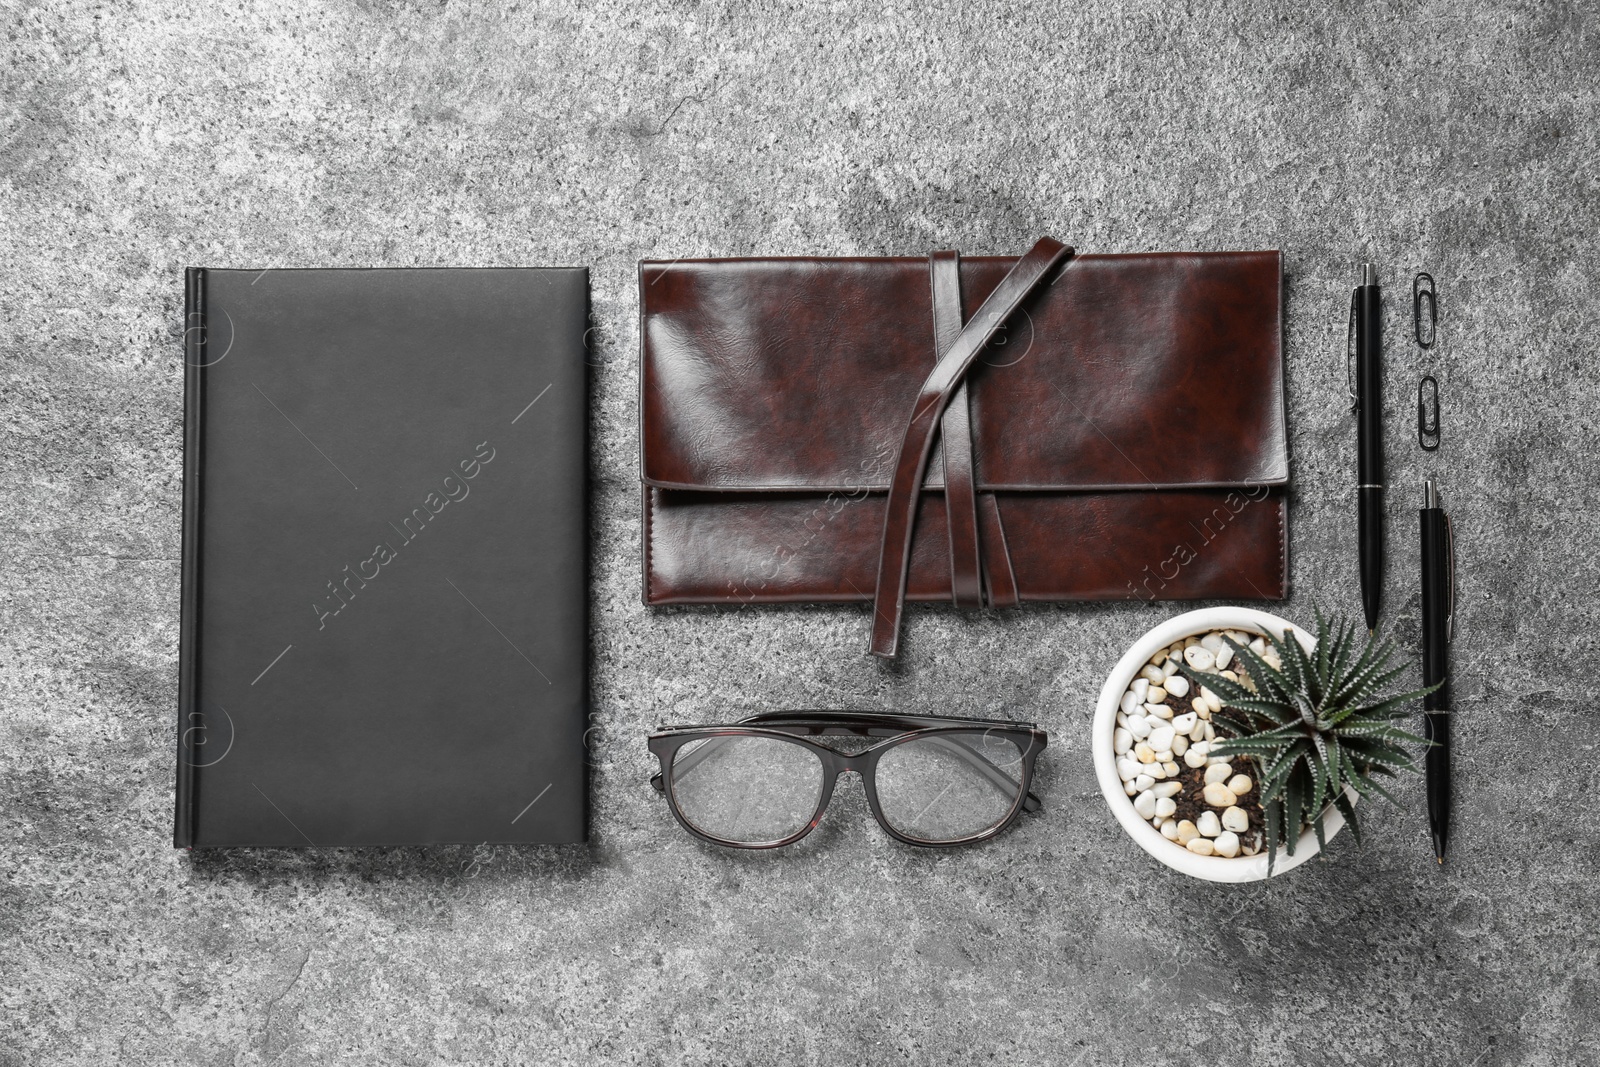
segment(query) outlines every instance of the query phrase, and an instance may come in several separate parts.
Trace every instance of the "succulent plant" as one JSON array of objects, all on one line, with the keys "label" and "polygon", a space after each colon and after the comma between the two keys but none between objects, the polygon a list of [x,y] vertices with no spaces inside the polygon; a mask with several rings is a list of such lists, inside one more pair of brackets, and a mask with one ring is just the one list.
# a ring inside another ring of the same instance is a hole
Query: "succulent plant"
[{"label": "succulent plant", "polygon": [[1437,687],[1386,696],[1381,691],[1410,665],[1389,666],[1397,647],[1391,639],[1379,643],[1369,632],[1357,653],[1360,629],[1342,618],[1336,628],[1317,610],[1316,650],[1308,654],[1290,629],[1281,638],[1265,637],[1281,666],[1275,667],[1246,645],[1224,638],[1245,670],[1239,682],[1184,666],[1179,669],[1196,685],[1209,688],[1224,705],[1213,717],[1221,735],[1210,751],[1217,756],[1244,756],[1256,762],[1271,869],[1281,843],[1291,856],[1304,825],[1309,822],[1321,847],[1326,845],[1323,817],[1331,804],[1343,814],[1359,844],[1361,837],[1355,809],[1345,791],[1348,785],[1358,796],[1395,799],[1376,779],[1419,770],[1402,744],[1432,744],[1397,724],[1411,704]]}]

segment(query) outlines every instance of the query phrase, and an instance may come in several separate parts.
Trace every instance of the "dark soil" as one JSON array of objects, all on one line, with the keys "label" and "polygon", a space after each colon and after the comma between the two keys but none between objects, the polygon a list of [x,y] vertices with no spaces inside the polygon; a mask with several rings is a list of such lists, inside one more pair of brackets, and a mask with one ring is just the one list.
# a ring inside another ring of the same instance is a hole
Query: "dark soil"
[{"label": "dark soil", "polygon": [[[1214,811],[1220,820],[1223,811],[1212,807],[1203,801],[1204,777],[1208,767],[1192,768],[1184,766],[1177,780],[1182,784],[1182,791],[1173,798],[1176,805],[1176,812],[1173,818],[1180,821],[1186,819],[1197,823],[1201,814],[1208,810]],[[1260,802],[1260,784],[1255,781],[1257,769],[1249,762],[1242,759],[1235,766],[1235,773],[1243,773],[1251,777],[1253,784],[1251,790],[1238,799],[1237,805],[1247,813],[1250,825],[1248,830],[1238,835],[1242,844],[1247,844],[1259,849],[1265,845],[1264,826],[1264,811]]]}]

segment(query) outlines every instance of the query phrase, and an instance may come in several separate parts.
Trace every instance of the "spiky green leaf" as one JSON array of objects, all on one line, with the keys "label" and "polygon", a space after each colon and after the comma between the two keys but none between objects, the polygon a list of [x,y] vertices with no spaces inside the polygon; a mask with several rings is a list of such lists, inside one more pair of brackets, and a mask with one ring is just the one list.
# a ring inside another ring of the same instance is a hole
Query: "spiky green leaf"
[{"label": "spiky green leaf", "polygon": [[1323,688],[1312,663],[1298,637],[1292,629],[1286,629],[1282,641],[1274,642],[1287,669],[1293,667],[1288,673],[1290,678],[1296,680],[1301,693],[1310,707],[1316,709],[1321,707],[1324,694]]},{"label": "spiky green leaf", "polygon": [[1241,754],[1265,755],[1275,753],[1286,743],[1283,739],[1258,736],[1219,740],[1213,744],[1212,753],[1218,756]]},{"label": "spiky green leaf", "polygon": [[1178,670],[1196,686],[1193,691],[1196,696],[1201,696],[1200,688],[1208,688],[1226,703],[1255,699],[1257,695],[1240,684],[1216,674],[1195,671],[1182,665]]},{"label": "spiky green leaf", "polygon": [[1290,645],[1298,646],[1299,642],[1292,628],[1285,628],[1282,638],[1267,634],[1267,640],[1277,653],[1282,666],[1280,672],[1287,682],[1290,695],[1304,698],[1310,696],[1310,690],[1302,669],[1304,659],[1303,648],[1298,659],[1289,650]]},{"label": "spiky green leaf", "polygon": [[1328,621],[1318,604],[1314,609],[1317,626],[1316,639],[1316,671],[1319,681],[1326,685],[1330,677],[1330,646]]},{"label": "spiky green leaf", "polygon": [[1280,700],[1288,700],[1291,689],[1286,678],[1279,672],[1267,664],[1262,658],[1246,645],[1241,645],[1230,640],[1230,645],[1234,648],[1236,656],[1242,660],[1247,673],[1256,686],[1258,694]]},{"label": "spiky green leaf", "polygon": [[1335,799],[1335,804],[1350,828],[1358,846],[1362,845],[1362,835],[1355,808],[1347,796],[1341,793]]},{"label": "spiky green leaf", "polygon": [[1294,853],[1295,842],[1303,825],[1302,814],[1305,789],[1305,779],[1303,775],[1294,777],[1285,787],[1286,824],[1283,830],[1288,853],[1291,857]]},{"label": "spiky green leaf", "polygon": [[1330,783],[1327,763],[1328,761],[1326,743],[1320,735],[1313,738],[1313,750],[1306,755],[1312,771],[1311,782],[1311,792],[1306,805],[1312,810],[1320,810],[1329,794]]},{"label": "spiky green leaf", "polygon": [[1264,826],[1268,849],[1268,876],[1272,874],[1279,845],[1282,835],[1282,829],[1284,821],[1282,800],[1264,804]]},{"label": "spiky green leaf", "polygon": [[1302,738],[1296,740],[1281,751],[1272,763],[1266,765],[1262,773],[1264,781],[1272,781],[1280,779],[1288,771],[1291,766],[1310,746],[1309,740]]}]

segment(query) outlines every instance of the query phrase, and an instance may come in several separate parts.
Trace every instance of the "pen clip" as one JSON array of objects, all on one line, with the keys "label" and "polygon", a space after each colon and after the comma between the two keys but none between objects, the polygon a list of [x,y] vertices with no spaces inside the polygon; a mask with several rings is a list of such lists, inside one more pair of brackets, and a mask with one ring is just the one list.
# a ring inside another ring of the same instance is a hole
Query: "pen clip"
[{"label": "pen clip", "polygon": [[1446,628],[1446,644],[1453,643],[1453,628],[1456,593],[1456,567],[1453,528],[1453,523],[1448,513],[1444,515],[1446,530],[1446,546],[1448,569]]},{"label": "pen clip", "polygon": [[1347,389],[1352,400],[1352,413],[1358,413],[1360,408],[1360,397],[1357,391],[1353,364],[1357,337],[1357,316],[1359,297],[1359,289],[1352,291],[1350,315],[1347,342]]}]

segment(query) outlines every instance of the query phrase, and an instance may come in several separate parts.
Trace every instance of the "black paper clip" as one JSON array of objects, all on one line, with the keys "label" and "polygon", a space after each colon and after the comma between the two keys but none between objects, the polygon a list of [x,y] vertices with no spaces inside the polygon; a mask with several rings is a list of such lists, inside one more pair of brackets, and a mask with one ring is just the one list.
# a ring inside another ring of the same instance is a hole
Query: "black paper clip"
[{"label": "black paper clip", "polygon": [[[1420,272],[1414,277],[1413,290],[1414,331],[1418,345],[1424,349],[1432,348],[1437,338],[1437,320],[1438,316],[1436,287],[1433,277],[1428,272]],[[1426,301],[1428,326],[1425,338],[1423,308]]]},{"label": "black paper clip", "polygon": [[[1417,426],[1419,447],[1425,451],[1432,452],[1438,449],[1441,443],[1439,386],[1436,380],[1431,374],[1419,380],[1417,407]],[[1431,385],[1431,410],[1427,387]]]}]

